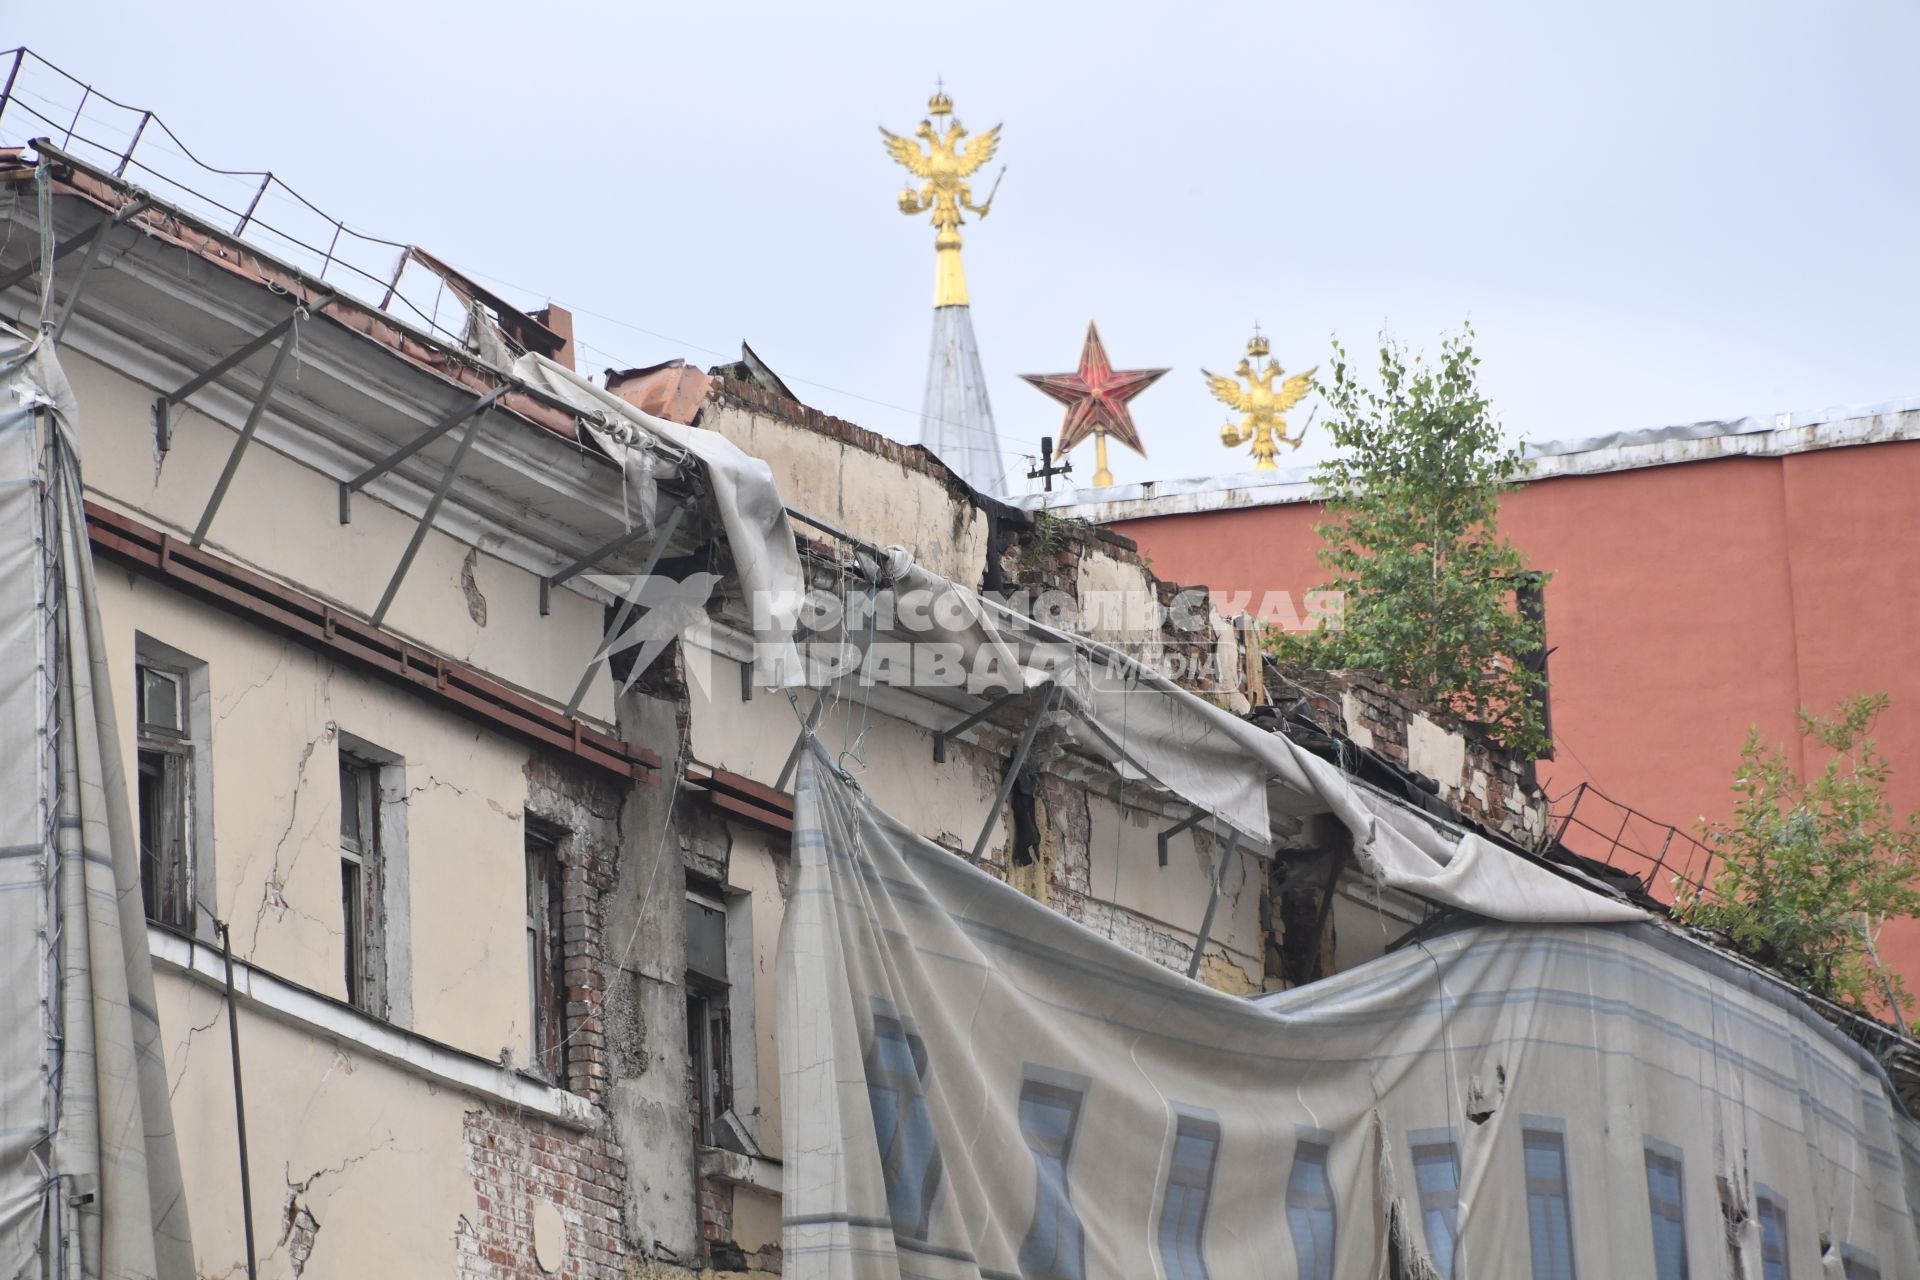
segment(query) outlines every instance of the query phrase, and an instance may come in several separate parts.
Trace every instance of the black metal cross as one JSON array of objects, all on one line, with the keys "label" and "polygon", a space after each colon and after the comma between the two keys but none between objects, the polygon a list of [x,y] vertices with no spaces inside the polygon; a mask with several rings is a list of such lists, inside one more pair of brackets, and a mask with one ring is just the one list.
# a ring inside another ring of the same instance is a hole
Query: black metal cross
[{"label": "black metal cross", "polygon": [[1053,478],[1057,475],[1070,475],[1072,470],[1070,462],[1063,454],[1058,465],[1053,465],[1053,437],[1043,437],[1041,441],[1041,461],[1039,466],[1028,471],[1028,479],[1043,478],[1045,492],[1051,492]]}]

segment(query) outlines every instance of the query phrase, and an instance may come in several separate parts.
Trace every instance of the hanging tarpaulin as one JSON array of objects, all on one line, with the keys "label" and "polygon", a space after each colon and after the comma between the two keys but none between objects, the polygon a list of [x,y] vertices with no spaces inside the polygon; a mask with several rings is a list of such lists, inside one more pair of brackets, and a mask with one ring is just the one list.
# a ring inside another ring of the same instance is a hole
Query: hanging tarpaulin
[{"label": "hanging tarpaulin", "polygon": [[785,1146],[784,1273],[789,1280],[1012,1277],[1235,1280],[1354,1277],[1837,1276],[1920,1276],[1913,1207],[1920,1202],[1920,1137],[1873,1061],[1774,981],[1656,925],[1484,924],[1428,940],[1308,987],[1248,1002],[1191,983],[1061,917],[878,812],[811,751],[798,774],[794,882],[780,945],[780,1038]]},{"label": "hanging tarpaulin", "polygon": [[0,1275],[8,1277],[189,1278],[194,1267],[159,1038],[133,828],[110,698],[106,660],[84,520],[71,395],[49,345],[0,328],[0,722],[17,731],[17,748],[0,754]]}]

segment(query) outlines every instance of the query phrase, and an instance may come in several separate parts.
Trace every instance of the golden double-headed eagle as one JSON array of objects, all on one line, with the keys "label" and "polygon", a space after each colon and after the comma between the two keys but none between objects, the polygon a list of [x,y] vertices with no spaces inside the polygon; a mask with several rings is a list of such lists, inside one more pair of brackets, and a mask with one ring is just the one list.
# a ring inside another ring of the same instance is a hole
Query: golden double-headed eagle
[{"label": "golden double-headed eagle", "polygon": [[1276,456],[1281,442],[1297,449],[1305,435],[1288,437],[1285,415],[1311,391],[1314,368],[1283,380],[1277,388],[1274,381],[1285,373],[1281,366],[1270,358],[1268,340],[1256,331],[1235,371],[1237,378],[1202,371],[1214,396],[1244,416],[1238,424],[1229,422],[1221,428],[1222,445],[1233,449],[1252,440],[1256,470],[1278,470]]},{"label": "golden double-headed eagle", "polygon": [[914,215],[931,211],[933,225],[946,232],[962,224],[961,210],[985,217],[992,202],[975,206],[967,179],[989,162],[997,149],[1001,127],[997,125],[967,142],[970,133],[955,119],[941,132],[933,121],[952,116],[951,98],[938,91],[929,102],[929,117],[921,122],[911,138],[880,129],[890,156],[924,182],[917,192],[910,186],[901,191],[898,204],[903,214]]},{"label": "golden double-headed eagle", "polygon": [[952,115],[952,100],[941,90],[929,100],[928,113],[909,138],[880,128],[889,156],[923,182],[917,189],[909,185],[898,194],[898,206],[904,215],[930,214],[936,230],[935,248],[939,255],[935,306],[965,305],[968,297],[959,261],[963,212],[984,218],[990,209],[994,195],[976,206],[968,179],[992,159],[999,143],[1000,125],[972,137],[956,118],[942,128],[935,121],[946,122]]}]

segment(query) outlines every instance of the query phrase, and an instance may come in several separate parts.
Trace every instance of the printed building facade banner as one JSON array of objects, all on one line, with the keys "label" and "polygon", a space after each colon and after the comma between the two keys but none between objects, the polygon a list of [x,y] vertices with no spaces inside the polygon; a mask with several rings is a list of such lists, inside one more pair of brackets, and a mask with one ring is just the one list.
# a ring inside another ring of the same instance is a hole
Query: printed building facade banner
[{"label": "printed building facade banner", "polygon": [[1885,1280],[1920,1275],[1920,1129],[1899,1110],[1879,1067],[1782,986],[1654,924],[1480,924],[1424,941],[1312,986],[1247,1002],[1200,987],[1083,929],[896,824],[809,753],[797,787],[794,886],[782,942],[781,1038],[786,1141],[785,1268],[790,1280],[1009,1277],[1221,1280],[1371,1276],[1554,1280],[1607,1277]]}]

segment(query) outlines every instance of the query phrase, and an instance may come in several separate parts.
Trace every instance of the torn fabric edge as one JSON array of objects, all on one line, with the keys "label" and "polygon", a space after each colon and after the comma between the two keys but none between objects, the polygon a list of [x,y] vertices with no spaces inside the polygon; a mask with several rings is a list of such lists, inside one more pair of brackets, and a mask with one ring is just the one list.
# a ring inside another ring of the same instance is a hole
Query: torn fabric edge
[{"label": "torn fabric edge", "polygon": [[[717,432],[676,424],[643,412],[551,359],[530,352],[514,363],[514,375],[579,409],[589,419],[600,417],[610,424],[627,424],[646,435],[673,444],[702,462],[740,580],[756,618],[754,669],[756,682],[771,689],[806,684],[806,672],[794,640],[805,587],[797,545],[770,466],[764,461],[750,456]],[[612,457],[622,460],[623,482],[631,493],[637,485],[643,520],[651,526],[656,501],[652,470],[630,469],[626,460],[639,450],[617,439],[613,432],[590,426],[594,439]]]}]

